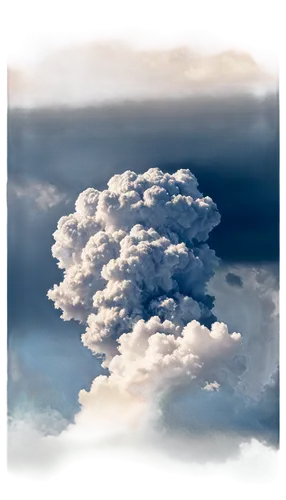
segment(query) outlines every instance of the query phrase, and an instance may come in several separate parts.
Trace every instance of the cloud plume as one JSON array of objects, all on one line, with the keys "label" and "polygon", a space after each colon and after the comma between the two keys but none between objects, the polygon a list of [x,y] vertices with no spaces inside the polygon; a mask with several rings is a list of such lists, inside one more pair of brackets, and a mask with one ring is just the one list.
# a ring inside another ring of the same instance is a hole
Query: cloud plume
[{"label": "cloud plume", "polygon": [[243,340],[240,333],[229,331],[227,325],[217,320],[213,313],[213,299],[208,293],[208,284],[220,261],[206,243],[209,233],[220,221],[220,215],[213,200],[199,192],[197,181],[189,170],[179,170],[171,175],[153,167],[143,174],[138,175],[131,171],[112,177],[106,190],[100,191],[90,188],[79,195],[75,205],[75,212],[59,220],[52,252],[64,274],[63,281],[48,292],[48,296],[61,311],[63,320],[79,320],[85,328],[81,342],[94,353],[102,357],[102,366],[108,370],[108,374],[96,377],[89,391],[81,390],[78,397],[82,408],[70,429],[71,433],[92,435],[97,433],[119,430],[142,432],[154,445],[178,452],[176,443],[186,443],[186,449],[196,456],[209,457],[209,453],[235,454],[242,442],[257,439],[275,447],[275,437],[270,423],[258,423],[259,402],[250,399],[239,384],[240,378],[247,366],[247,355],[240,350]]}]

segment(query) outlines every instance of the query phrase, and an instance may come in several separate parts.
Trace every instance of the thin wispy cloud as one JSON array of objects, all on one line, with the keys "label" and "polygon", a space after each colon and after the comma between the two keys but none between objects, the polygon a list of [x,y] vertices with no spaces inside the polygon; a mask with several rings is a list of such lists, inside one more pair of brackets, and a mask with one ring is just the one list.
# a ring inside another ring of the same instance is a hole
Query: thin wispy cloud
[{"label": "thin wispy cloud", "polygon": [[11,194],[17,197],[17,198],[25,200],[31,203],[39,210],[47,211],[49,209],[61,203],[68,201],[67,195],[59,190],[56,186],[48,183],[44,183],[36,181],[31,181],[24,184],[20,184],[14,183],[9,184],[9,189],[11,190]]}]

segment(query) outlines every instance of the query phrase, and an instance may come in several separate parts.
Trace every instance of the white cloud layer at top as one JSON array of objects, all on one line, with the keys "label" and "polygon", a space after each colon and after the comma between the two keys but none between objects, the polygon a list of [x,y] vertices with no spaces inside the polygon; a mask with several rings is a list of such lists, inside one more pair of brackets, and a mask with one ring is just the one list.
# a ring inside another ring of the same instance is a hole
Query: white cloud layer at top
[{"label": "white cloud layer at top", "polygon": [[98,32],[73,34],[65,33],[41,33],[30,36],[21,52],[9,55],[7,63],[8,73],[8,105],[23,107],[46,106],[62,103],[68,104],[132,100],[152,100],[190,97],[202,92],[216,95],[217,92],[234,91],[245,91],[260,95],[266,92],[277,92],[279,88],[280,67],[278,54],[268,50],[261,50],[242,43],[225,41],[219,36],[196,30],[187,30],[163,36],[156,32],[131,27]]}]

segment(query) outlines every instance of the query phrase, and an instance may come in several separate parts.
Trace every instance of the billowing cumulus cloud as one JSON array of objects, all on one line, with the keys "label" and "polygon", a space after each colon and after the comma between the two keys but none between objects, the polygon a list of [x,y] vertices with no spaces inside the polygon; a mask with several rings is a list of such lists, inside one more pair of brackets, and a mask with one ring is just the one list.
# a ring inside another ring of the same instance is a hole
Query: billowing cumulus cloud
[{"label": "billowing cumulus cloud", "polygon": [[172,175],[163,173],[158,169],[151,169],[144,174],[138,175],[130,171],[113,177],[108,184],[108,189],[101,192],[91,188],[81,193],[76,203],[76,213],[61,218],[54,236],[56,241],[52,249],[54,257],[58,259],[60,268],[64,269],[64,281],[49,291],[49,296],[63,312],[63,320],[75,319],[87,323],[87,329],[82,341],[95,352],[114,355],[117,351],[117,340],[121,334],[129,332],[138,319],[147,319],[156,314],[163,320],[170,320],[182,326],[193,319],[206,321],[212,318],[211,308],[212,298],[206,294],[206,283],[214,273],[219,260],[205,242],[211,229],[219,223],[220,217],[215,204],[209,197],[205,197],[198,191],[196,178],[187,170],[181,170]]},{"label": "billowing cumulus cloud", "polygon": [[168,50],[137,50],[122,43],[103,42],[69,47],[51,53],[33,67],[25,71],[11,68],[8,75],[9,105],[13,107],[81,106],[111,101],[176,98],[220,89],[225,93],[226,89],[257,88],[266,88],[275,86],[275,79],[259,66],[250,54],[242,51],[228,51],[213,53],[197,52],[185,46],[176,47]]},{"label": "billowing cumulus cloud", "polygon": [[139,431],[155,445],[180,453],[177,444],[182,443],[197,456],[206,457],[237,453],[241,442],[257,439],[270,446],[276,446],[276,435],[272,420],[258,419],[260,403],[251,399],[240,382],[248,361],[247,351],[243,349],[243,336],[237,331],[230,331],[225,323],[217,321],[213,311],[213,297],[208,294],[208,282],[214,275],[220,261],[206,243],[209,233],[220,223],[220,215],[213,200],[199,191],[196,179],[188,169],[169,174],[153,167],[143,174],[127,171],[110,179],[107,190],[99,191],[90,187],[78,196],[75,206],[75,212],[59,220],[52,252],[64,274],[63,281],[48,292],[48,296],[61,311],[63,320],[79,320],[85,329],[81,340],[93,353],[102,357],[102,366],[108,369],[108,374],[96,377],[89,391],[81,390],[79,396],[81,410],[70,429],[72,433],[88,435],[115,430]]}]

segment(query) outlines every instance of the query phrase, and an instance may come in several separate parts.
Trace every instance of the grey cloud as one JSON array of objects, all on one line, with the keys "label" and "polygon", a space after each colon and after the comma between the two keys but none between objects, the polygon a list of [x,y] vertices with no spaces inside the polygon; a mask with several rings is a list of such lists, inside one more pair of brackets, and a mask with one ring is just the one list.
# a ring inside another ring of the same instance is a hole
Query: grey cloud
[{"label": "grey cloud", "polygon": [[242,288],[243,286],[243,281],[241,277],[234,273],[227,273],[225,278],[227,283],[231,286],[234,286]]},{"label": "grey cloud", "polygon": [[[218,318],[228,324],[230,329],[239,330],[243,336],[243,346],[242,353],[248,359],[247,368],[241,378],[241,384],[250,397],[259,400],[263,386],[267,385],[277,370],[279,359],[279,309],[278,304],[279,284],[277,278],[277,270],[271,266],[264,265],[258,268],[250,266],[227,266],[222,264],[222,269],[218,269],[216,274],[209,284],[209,292],[216,296],[214,311]],[[226,271],[239,273],[243,281],[244,287],[229,287],[223,277]]]},{"label": "grey cloud", "polygon": [[15,196],[19,198],[23,198],[26,199],[33,204],[38,209],[45,211],[63,202],[68,202],[66,194],[62,192],[55,186],[49,183],[39,182],[35,181],[31,181],[21,184],[9,183],[9,189],[11,192],[11,196]]}]

